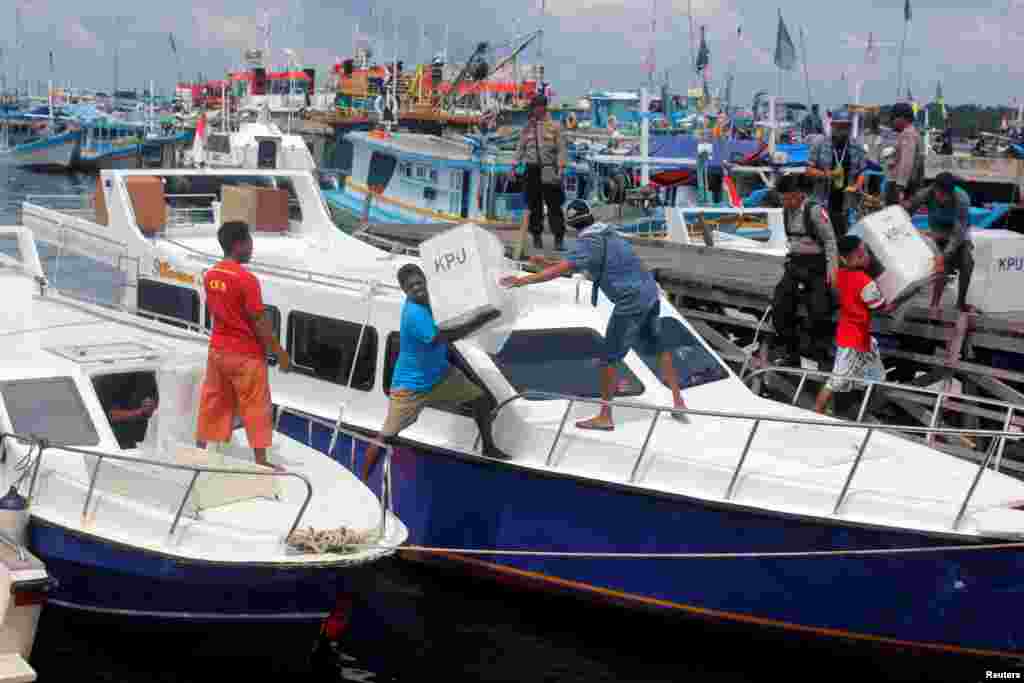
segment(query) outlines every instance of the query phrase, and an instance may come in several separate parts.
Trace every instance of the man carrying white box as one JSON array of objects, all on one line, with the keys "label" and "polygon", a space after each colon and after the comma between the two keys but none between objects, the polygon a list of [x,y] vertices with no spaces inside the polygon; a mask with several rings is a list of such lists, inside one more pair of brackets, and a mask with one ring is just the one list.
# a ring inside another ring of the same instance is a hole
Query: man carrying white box
[{"label": "man carrying white box", "polygon": [[[505,458],[494,446],[490,429],[490,404],[484,390],[448,361],[448,346],[453,342],[471,335],[500,315],[499,311],[484,311],[463,324],[442,331],[438,329],[431,310],[426,278],[421,268],[414,264],[406,264],[398,270],[397,279],[407,297],[401,313],[399,357],[395,365],[390,388],[388,413],[378,438],[386,442],[416,422],[423,409],[433,404],[471,404],[479,427],[485,456]],[[378,459],[378,448],[371,444],[366,453],[363,476],[367,480]]]},{"label": "man carrying white box", "polygon": [[[967,292],[974,271],[973,244],[970,237],[969,218],[970,198],[966,191],[957,185],[955,177],[949,173],[940,173],[930,186],[920,191],[902,204],[911,216],[922,206],[927,205],[931,237],[942,253],[936,258],[935,271],[946,276],[958,272],[958,288],[957,307],[960,311],[971,312],[972,308],[967,303]],[[940,302],[945,283],[945,277],[936,280],[931,303],[933,309],[937,308]]]},{"label": "man carrying white box", "polygon": [[[550,261],[541,257],[530,260],[549,266],[541,272],[522,277],[510,276],[501,279],[501,285],[508,287],[517,287],[549,281],[573,271],[588,271],[593,278],[592,305],[597,306],[597,294],[600,289],[614,305],[605,336],[604,364],[601,369],[601,394],[604,401],[610,401],[616,382],[616,364],[622,361],[630,350],[644,344],[657,350],[661,377],[672,393],[675,408],[686,410],[686,405],[681,395],[678,375],[674,367],[671,349],[664,348],[660,331],[660,303],[658,287],[652,275],[645,269],[629,243],[608,224],[595,223],[588,204],[577,198],[568,204],[565,211],[567,224],[580,231],[573,251],[563,260]],[[575,423],[578,429],[609,431],[614,429],[611,407],[606,402],[597,417]],[[689,422],[684,413],[671,413],[680,422]]]}]

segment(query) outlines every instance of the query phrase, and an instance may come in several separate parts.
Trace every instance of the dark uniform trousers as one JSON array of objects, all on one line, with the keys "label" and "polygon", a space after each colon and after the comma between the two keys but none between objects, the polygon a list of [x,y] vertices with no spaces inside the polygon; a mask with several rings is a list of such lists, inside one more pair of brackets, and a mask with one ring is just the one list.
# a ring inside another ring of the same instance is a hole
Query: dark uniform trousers
[{"label": "dark uniform trousers", "polygon": [[811,357],[821,362],[829,359],[834,333],[832,314],[833,305],[832,296],[826,278],[826,257],[822,255],[790,255],[786,261],[783,276],[775,288],[772,306],[773,323],[776,331],[776,345],[786,352],[787,356],[796,357],[800,355],[800,329],[797,306],[803,301],[807,309]]}]

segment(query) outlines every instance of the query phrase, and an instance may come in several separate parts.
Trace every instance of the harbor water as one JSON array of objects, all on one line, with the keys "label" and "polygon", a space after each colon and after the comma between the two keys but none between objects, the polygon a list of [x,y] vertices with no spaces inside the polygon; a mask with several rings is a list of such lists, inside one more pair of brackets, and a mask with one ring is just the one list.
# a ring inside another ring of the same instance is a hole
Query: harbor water
[{"label": "harbor water", "polygon": [[[628,611],[616,606],[587,604],[567,596],[538,594],[441,569],[394,560],[384,563],[375,590],[388,607],[351,621],[337,649],[321,649],[313,656],[317,630],[286,625],[239,626],[229,646],[206,639],[203,624],[131,623],[115,615],[81,614],[54,604],[45,606],[31,661],[43,681],[173,682],[223,680],[229,673],[241,680],[420,681],[431,675],[445,681],[636,681],[705,681],[709,682],[853,680],[964,681],[992,680],[990,673],[1020,673],[1005,663],[933,654],[913,654],[879,643],[818,639],[757,624],[726,624],[679,610]],[[20,202],[29,194],[76,194],[92,192],[96,179],[85,175],[36,173],[20,170],[0,156],[0,225],[17,224]],[[107,298],[110,276],[87,271],[73,259],[62,259],[58,284],[93,291],[97,298]],[[279,641],[280,648],[246,648],[255,628],[263,629],[258,641]],[[49,268],[54,266],[53,250],[42,250]],[[770,563],[765,563],[764,572],[780,570]]]}]

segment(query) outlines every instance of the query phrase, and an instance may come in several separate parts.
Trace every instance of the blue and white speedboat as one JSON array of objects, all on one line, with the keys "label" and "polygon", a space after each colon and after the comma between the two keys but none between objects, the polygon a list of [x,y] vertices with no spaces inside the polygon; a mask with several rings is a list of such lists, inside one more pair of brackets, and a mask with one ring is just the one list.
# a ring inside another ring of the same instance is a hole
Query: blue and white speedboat
[{"label": "blue and white speedboat", "polygon": [[12,156],[16,163],[23,166],[64,170],[72,168],[77,161],[80,149],[81,130],[74,126],[70,126],[65,129],[55,133],[46,133],[15,146],[12,151]]},{"label": "blue and white speedboat", "polygon": [[[1017,616],[1024,607],[1024,554],[995,544],[1024,538],[1024,482],[929,447],[914,428],[841,422],[759,397],[750,391],[666,299],[662,299],[663,325],[680,343],[675,358],[690,414],[689,425],[668,418],[670,391],[656,378],[654,358],[631,352],[622,364],[613,432],[578,431],[573,422],[597,411],[599,353],[612,305],[602,296],[594,308],[586,281],[563,279],[519,291],[521,313],[500,350],[471,338],[454,344],[452,360],[485,388],[494,405],[493,438],[508,460],[484,457],[476,424],[470,415],[454,408],[430,408],[400,436],[394,469],[393,503],[413,542],[439,551],[408,554],[543,590],[564,591],[638,608],[768,626],[816,636],[864,639],[929,650],[1021,655],[1024,629]],[[417,259],[383,251],[335,229],[313,175],[296,171],[176,171],[104,172],[100,177],[108,224],[25,202],[22,220],[43,240],[61,244],[129,278],[116,303],[141,314],[165,316],[182,325],[204,325],[206,314],[200,282],[202,272],[218,259],[216,207],[205,213],[182,207],[177,192],[201,186],[216,198],[222,185],[258,182],[289,193],[293,207],[286,225],[255,234],[256,273],[296,372],[271,378],[282,431],[359,472],[366,437],[350,438],[343,430],[372,436],[382,427],[404,298],[394,281],[399,266]],[[163,177],[174,220],[144,232],[136,225],[127,180],[136,175]],[[1001,454],[1007,432],[986,432],[992,446],[987,462]]]},{"label": "blue and white speedboat", "polygon": [[[321,452],[279,433],[268,457],[288,471],[282,474],[255,464],[241,428],[229,443],[208,451],[193,448],[198,391],[208,339],[201,330],[177,328],[63,295],[46,280],[30,233],[23,228],[3,228],[4,242],[17,241],[17,258],[0,256],[0,275],[6,299],[0,329],[6,343],[0,358],[0,431],[5,436],[0,475],[4,489],[15,485],[30,500],[29,545],[59,582],[50,602],[75,610],[108,614],[117,618],[234,624],[279,622],[318,624],[334,607],[339,594],[359,592],[376,561],[385,558],[406,539],[406,529],[353,474]],[[132,394],[156,397],[158,407],[141,434],[125,430],[108,415]],[[320,531],[347,529],[350,542],[368,544],[348,549],[297,547],[291,532],[310,528]]]}]

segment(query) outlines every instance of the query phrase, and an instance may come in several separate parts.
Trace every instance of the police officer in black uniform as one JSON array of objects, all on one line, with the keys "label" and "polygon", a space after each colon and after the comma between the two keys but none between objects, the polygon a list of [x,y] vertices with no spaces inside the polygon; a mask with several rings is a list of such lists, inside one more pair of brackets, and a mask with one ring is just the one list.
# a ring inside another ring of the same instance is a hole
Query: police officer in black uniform
[{"label": "police officer in black uniform", "polygon": [[777,364],[799,367],[801,355],[798,313],[801,302],[805,305],[808,317],[807,324],[810,340],[810,357],[818,362],[820,369],[830,369],[834,328],[832,318],[833,302],[831,292],[838,269],[838,256],[835,232],[826,207],[811,195],[812,181],[804,175],[788,175],[780,179],[772,200],[784,208],[789,251],[784,268],[784,274],[775,289],[772,306],[772,314],[776,335],[772,361]]}]

